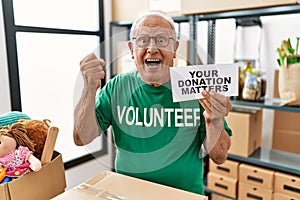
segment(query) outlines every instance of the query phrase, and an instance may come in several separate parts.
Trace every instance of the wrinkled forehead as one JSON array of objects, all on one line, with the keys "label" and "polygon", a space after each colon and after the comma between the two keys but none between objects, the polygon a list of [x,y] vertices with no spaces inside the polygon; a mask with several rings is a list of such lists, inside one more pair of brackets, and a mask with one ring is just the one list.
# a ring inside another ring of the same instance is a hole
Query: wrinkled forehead
[{"label": "wrinkled forehead", "polygon": [[146,27],[148,28],[137,29],[133,30],[132,34],[134,35],[132,36],[143,35],[147,35],[151,36],[162,35],[173,36],[175,35],[175,31],[171,29],[159,27]]}]

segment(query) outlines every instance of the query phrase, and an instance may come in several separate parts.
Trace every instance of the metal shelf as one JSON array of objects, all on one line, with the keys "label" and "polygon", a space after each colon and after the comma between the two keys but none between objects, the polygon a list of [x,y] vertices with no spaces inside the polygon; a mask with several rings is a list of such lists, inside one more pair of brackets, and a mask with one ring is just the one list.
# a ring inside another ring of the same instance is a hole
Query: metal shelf
[{"label": "metal shelf", "polygon": [[283,111],[290,112],[296,112],[300,113],[300,107],[292,106],[281,106],[280,103],[281,103],[280,99],[274,98],[267,98],[262,102],[255,102],[245,101],[231,100],[231,102],[233,105],[237,105],[253,107],[257,107],[265,109],[270,109]]},{"label": "metal shelf", "polygon": [[262,8],[247,9],[230,11],[218,12],[201,14],[197,14],[198,20],[214,20],[218,19],[235,18],[248,17],[252,17],[269,16],[274,15],[291,14],[300,13],[300,5],[298,4],[293,4],[295,5],[278,6]]},{"label": "metal shelf", "polygon": [[272,149],[265,148],[261,147],[248,157],[243,157],[231,154],[228,155],[228,159],[236,161],[254,165],[256,166],[268,168],[273,170],[291,174],[293,175],[300,176],[300,155],[286,152]]}]

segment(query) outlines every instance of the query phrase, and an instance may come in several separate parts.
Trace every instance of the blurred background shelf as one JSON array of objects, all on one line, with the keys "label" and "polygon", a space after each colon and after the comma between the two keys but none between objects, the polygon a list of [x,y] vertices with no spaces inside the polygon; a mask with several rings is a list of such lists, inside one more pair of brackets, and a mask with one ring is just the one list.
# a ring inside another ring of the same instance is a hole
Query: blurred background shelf
[{"label": "blurred background shelf", "polygon": [[231,103],[234,105],[246,106],[263,108],[264,109],[269,109],[285,111],[290,112],[299,112],[300,114],[300,107],[292,106],[281,106],[280,103],[281,103],[280,99],[276,98],[267,98],[263,101],[259,102],[243,101],[235,100],[231,100]]},{"label": "blurred background shelf", "polygon": [[261,147],[255,151],[248,157],[243,157],[231,154],[228,155],[228,159],[240,162],[254,165],[271,169],[291,174],[298,176],[300,176],[300,155],[282,151],[267,148]]}]

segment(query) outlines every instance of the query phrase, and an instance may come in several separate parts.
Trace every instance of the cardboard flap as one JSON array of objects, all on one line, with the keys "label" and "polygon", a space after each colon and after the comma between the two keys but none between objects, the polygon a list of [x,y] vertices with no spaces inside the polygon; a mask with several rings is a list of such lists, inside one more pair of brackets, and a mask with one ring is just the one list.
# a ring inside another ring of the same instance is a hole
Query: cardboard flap
[{"label": "cardboard flap", "polygon": [[24,200],[43,199],[49,199],[63,192],[66,187],[66,184],[64,166],[62,160],[62,156],[55,151],[54,159],[49,163],[42,167],[40,171],[36,172],[32,172],[21,177],[6,184],[9,190],[10,198],[5,199],[20,199]]}]

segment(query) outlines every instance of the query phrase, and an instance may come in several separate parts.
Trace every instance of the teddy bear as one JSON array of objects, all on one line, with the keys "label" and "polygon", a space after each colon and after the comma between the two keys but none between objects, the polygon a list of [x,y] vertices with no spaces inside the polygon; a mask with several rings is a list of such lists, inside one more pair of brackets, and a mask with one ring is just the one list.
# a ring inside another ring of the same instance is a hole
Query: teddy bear
[{"label": "teddy bear", "polygon": [[41,159],[42,154],[47,136],[50,121],[46,119],[42,121],[33,119],[29,120],[24,119],[20,119],[18,122],[22,123],[24,126],[26,128],[28,137],[33,141],[35,145],[35,149],[34,156],[35,156],[39,159]]},{"label": "teddy bear", "polygon": [[27,135],[27,131],[24,125],[20,122],[16,122],[10,126],[5,126],[1,127],[0,132],[0,164],[2,175],[3,177],[3,174],[11,180],[22,176],[32,171],[39,171],[42,167],[41,161],[36,157],[32,154],[35,150],[34,144],[31,139]]}]

